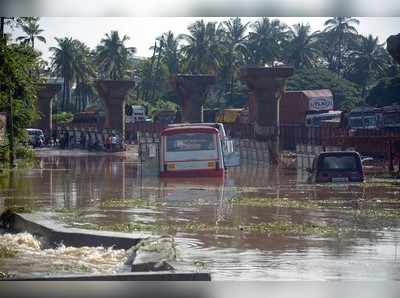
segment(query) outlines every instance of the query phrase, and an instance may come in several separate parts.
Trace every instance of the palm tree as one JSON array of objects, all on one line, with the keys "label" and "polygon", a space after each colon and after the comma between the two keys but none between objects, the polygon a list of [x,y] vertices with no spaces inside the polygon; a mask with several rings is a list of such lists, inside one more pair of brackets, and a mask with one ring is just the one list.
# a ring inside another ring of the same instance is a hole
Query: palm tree
[{"label": "palm tree", "polygon": [[360,78],[360,82],[362,86],[362,96],[363,98],[366,94],[367,85],[371,77],[384,73],[386,65],[388,65],[389,57],[383,46],[383,44],[379,44],[378,37],[373,37],[372,35],[368,35],[368,37],[359,36],[360,41],[357,48],[350,55],[351,60],[352,58],[353,64],[352,66],[354,71],[358,74]]},{"label": "palm tree", "polygon": [[209,22],[205,23],[202,19],[192,24],[188,28],[190,34],[183,34],[179,36],[188,43],[184,47],[183,45],[182,50],[185,55],[185,59],[189,73],[216,73],[218,68],[218,59],[221,53],[222,28],[218,26],[215,22]]},{"label": "palm tree", "polygon": [[71,38],[64,37],[66,38],[55,38],[58,44],[58,47],[51,47],[49,51],[53,52],[52,61],[52,67],[55,73],[63,78],[63,98],[61,108],[64,111],[70,103],[70,94],[72,83],[74,76],[74,65],[73,67],[76,52],[74,40]]},{"label": "palm tree", "polygon": [[41,35],[40,35],[44,30],[40,29],[39,24],[39,18],[29,18],[25,21],[22,21],[20,24],[21,29],[23,30],[26,35],[25,36],[21,36],[17,38],[17,41],[21,41],[23,43],[30,43],[32,47],[33,48],[34,48],[35,40],[36,39],[44,43],[46,43],[46,39]]},{"label": "palm tree", "polygon": [[288,38],[288,33],[287,26],[276,19],[271,21],[269,18],[264,17],[251,25],[254,31],[249,33],[247,59],[249,64],[267,64],[273,65],[275,61],[281,59],[283,47]]},{"label": "palm tree", "polygon": [[242,23],[240,18],[236,17],[224,22],[223,23],[225,34],[224,42],[225,54],[225,59],[226,63],[225,67],[226,71],[226,77],[229,78],[229,90],[232,100],[234,81],[235,67],[240,66],[238,65],[243,64],[246,51],[246,44],[247,36],[246,32],[249,24],[249,22],[244,24]]},{"label": "palm tree", "polygon": [[324,24],[325,27],[324,32],[332,33],[331,36],[334,39],[330,41],[332,45],[332,41],[337,51],[337,73],[339,77],[342,69],[342,56],[344,48],[345,42],[348,42],[353,36],[358,34],[357,30],[355,26],[359,24],[359,20],[351,17],[335,17],[327,20]]},{"label": "palm tree", "polygon": [[80,111],[85,108],[88,103],[90,96],[94,94],[93,87],[90,80],[96,76],[96,75],[93,63],[93,58],[91,54],[90,48],[86,45],[78,40],[73,40],[75,53],[72,65],[73,69],[74,76],[76,83],[76,87],[75,110]]},{"label": "palm tree", "polygon": [[101,44],[97,46],[96,51],[96,62],[98,66],[100,72],[103,77],[108,78],[115,80],[126,78],[128,74],[127,73],[130,66],[130,59],[136,52],[136,47],[126,47],[125,42],[130,38],[126,35],[120,37],[118,31],[111,31],[110,35],[107,33],[105,37],[101,40]]},{"label": "palm tree", "polygon": [[285,51],[287,54],[287,61],[291,64],[297,69],[305,67],[311,67],[315,65],[315,62],[319,52],[316,46],[316,42],[319,31],[311,33],[311,28],[309,24],[298,23],[293,26],[293,29],[290,29],[290,39],[287,45],[287,50]]},{"label": "palm tree", "polygon": [[161,60],[167,67],[170,74],[175,74],[179,73],[180,68],[180,64],[181,54],[179,50],[179,43],[180,39],[174,36],[173,32],[169,31],[156,38],[159,42],[160,46],[159,48]]}]

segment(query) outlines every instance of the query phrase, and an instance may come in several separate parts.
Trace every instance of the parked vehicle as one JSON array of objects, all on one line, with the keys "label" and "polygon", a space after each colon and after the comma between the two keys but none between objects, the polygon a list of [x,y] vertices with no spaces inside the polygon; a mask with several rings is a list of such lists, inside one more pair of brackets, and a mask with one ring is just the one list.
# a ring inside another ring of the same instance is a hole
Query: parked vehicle
[{"label": "parked vehicle", "polygon": [[161,132],[160,149],[160,177],[202,177],[223,176],[224,170],[224,162],[221,141],[221,137],[218,129],[204,125],[200,126],[190,125],[192,126],[184,126],[168,127]]},{"label": "parked vehicle", "polygon": [[322,89],[318,90],[309,90],[287,91],[283,94],[280,103],[280,123],[290,125],[295,124],[304,125],[308,114],[308,117],[313,117],[312,114],[324,114],[333,110],[334,106],[333,95],[329,89]]},{"label": "parked vehicle", "polygon": [[229,167],[240,166],[240,152],[236,152],[234,148],[233,140],[227,136],[223,123],[180,123],[178,124],[171,124],[167,127],[183,127],[200,126],[213,127],[218,129],[220,136],[221,146],[223,153],[224,164],[225,168]]},{"label": "parked vehicle", "polygon": [[334,152],[324,152],[318,155],[314,160],[312,168],[307,171],[311,172],[311,181],[316,183],[335,182],[364,182],[364,175],[362,165],[361,157],[359,153],[354,151],[336,151]]},{"label": "parked vehicle", "polygon": [[40,129],[27,128],[28,138],[28,144],[34,147],[40,147],[44,146],[45,141],[45,137],[43,131]]},{"label": "parked vehicle", "polygon": [[331,111],[324,113],[310,114],[306,115],[306,122],[305,122],[307,127],[319,127],[332,125],[333,126],[340,126],[341,118],[342,111]]},{"label": "parked vehicle", "polygon": [[163,111],[159,111],[154,114],[154,123],[166,124],[170,124],[178,122],[177,121],[177,112],[173,111],[165,110],[161,110]]},{"label": "parked vehicle", "polygon": [[240,114],[240,112],[244,109],[224,109],[223,111],[219,112],[217,116],[216,117],[216,121],[220,123],[235,123],[237,120]]},{"label": "parked vehicle", "polygon": [[380,126],[382,115],[380,109],[371,107],[359,107],[352,110],[348,115],[348,124],[349,128],[353,130],[362,129],[378,129]]}]

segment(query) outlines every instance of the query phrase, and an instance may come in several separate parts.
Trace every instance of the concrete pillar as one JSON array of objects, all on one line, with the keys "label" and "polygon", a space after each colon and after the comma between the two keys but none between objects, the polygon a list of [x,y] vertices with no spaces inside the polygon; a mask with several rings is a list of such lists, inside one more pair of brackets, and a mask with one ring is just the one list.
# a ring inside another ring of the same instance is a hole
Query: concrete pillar
[{"label": "concrete pillar", "polygon": [[198,122],[203,122],[203,106],[205,102],[206,98],[206,94],[210,86],[215,83],[215,76],[213,75],[197,74],[199,75],[187,74],[179,74],[175,76],[174,84],[179,97],[180,97],[182,105],[182,122],[189,122],[193,123]]},{"label": "concrete pillar", "polygon": [[279,163],[279,102],[285,90],[287,78],[293,75],[293,67],[275,67],[253,66],[245,66],[240,69],[240,79],[246,83],[255,100],[255,135],[257,140],[267,142],[271,158],[270,157],[271,163],[275,165]]},{"label": "concrete pillar", "polygon": [[398,64],[400,64],[400,33],[396,35],[392,35],[387,38],[387,50],[389,53]]},{"label": "concrete pillar", "polygon": [[37,103],[37,109],[40,115],[40,120],[37,121],[34,126],[37,128],[42,129],[49,142],[52,135],[52,102],[53,98],[61,89],[61,85],[53,83],[48,83],[44,84],[39,84],[39,91]]},{"label": "concrete pillar", "polygon": [[121,133],[121,137],[125,140],[125,105],[127,96],[130,89],[134,87],[135,84],[134,81],[122,80],[100,80],[96,82],[96,88],[100,96],[103,100],[105,107],[105,128],[114,129]]}]

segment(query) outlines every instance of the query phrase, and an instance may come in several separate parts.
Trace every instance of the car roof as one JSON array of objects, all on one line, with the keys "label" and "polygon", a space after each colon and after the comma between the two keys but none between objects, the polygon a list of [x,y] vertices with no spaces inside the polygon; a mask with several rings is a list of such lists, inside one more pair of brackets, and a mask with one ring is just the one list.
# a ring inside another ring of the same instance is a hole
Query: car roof
[{"label": "car roof", "polygon": [[218,129],[215,128],[210,126],[198,126],[192,125],[194,126],[183,126],[169,127],[165,129],[161,132],[161,135],[169,135],[181,133],[196,132],[203,132],[207,133],[218,134],[219,133]]},{"label": "car roof", "polygon": [[355,151],[331,151],[327,152],[324,152],[320,153],[318,157],[333,156],[338,156],[351,155],[361,157],[359,153]]}]

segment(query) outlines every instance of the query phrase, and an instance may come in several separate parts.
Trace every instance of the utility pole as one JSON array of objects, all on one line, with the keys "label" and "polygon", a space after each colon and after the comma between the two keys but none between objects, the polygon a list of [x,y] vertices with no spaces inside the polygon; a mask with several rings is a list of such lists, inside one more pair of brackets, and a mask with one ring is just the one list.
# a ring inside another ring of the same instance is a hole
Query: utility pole
[{"label": "utility pole", "polygon": [[16,159],[15,148],[14,127],[13,119],[14,115],[13,110],[13,99],[11,94],[11,90],[9,90],[9,155],[10,167],[12,168],[16,167],[16,162],[15,164]]}]

